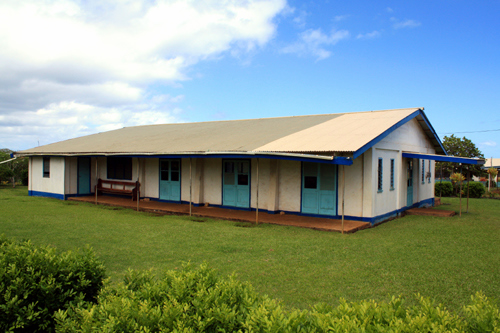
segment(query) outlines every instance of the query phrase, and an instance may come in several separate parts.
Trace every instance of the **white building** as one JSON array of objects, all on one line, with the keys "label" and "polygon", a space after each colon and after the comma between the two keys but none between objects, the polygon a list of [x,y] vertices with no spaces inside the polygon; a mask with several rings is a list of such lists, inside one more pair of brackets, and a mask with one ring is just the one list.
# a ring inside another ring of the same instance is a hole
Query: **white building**
[{"label": "white building", "polygon": [[477,160],[448,157],[438,137],[421,108],[246,120],[156,125],[130,127],[68,140],[15,153],[16,156],[29,156],[29,195],[64,199],[73,196],[93,195],[98,180],[140,181],[140,197],[152,200],[215,206],[231,209],[257,209],[271,213],[285,213],[338,218],[344,215],[346,219],[376,223],[398,215],[406,209],[434,205],[434,164],[436,160],[477,164]]}]

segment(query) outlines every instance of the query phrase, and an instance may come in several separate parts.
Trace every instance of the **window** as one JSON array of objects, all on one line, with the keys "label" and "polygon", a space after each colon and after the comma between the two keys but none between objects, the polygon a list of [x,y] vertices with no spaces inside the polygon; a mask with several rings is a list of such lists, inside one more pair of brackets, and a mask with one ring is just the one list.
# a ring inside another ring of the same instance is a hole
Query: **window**
[{"label": "window", "polygon": [[421,178],[422,184],[425,184],[425,160],[420,161],[423,163],[421,163],[422,165],[422,176]]},{"label": "window", "polygon": [[431,160],[429,160],[428,173],[428,183],[431,183]]},{"label": "window", "polygon": [[394,190],[394,178],[395,164],[395,160],[393,159],[391,159],[390,164],[390,189],[391,191]]},{"label": "window", "polygon": [[107,157],[107,179],[115,179],[132,180],[132,158],[126,157]]},{"label": "window", "polygon": [[43,157],[43,177],[46,178],[50,178],[50,157]]},{"label": "window", "polygon": [[383,190],[383,162],[382,158],[379,158],[378,161],[378,192],[382,192]]}]

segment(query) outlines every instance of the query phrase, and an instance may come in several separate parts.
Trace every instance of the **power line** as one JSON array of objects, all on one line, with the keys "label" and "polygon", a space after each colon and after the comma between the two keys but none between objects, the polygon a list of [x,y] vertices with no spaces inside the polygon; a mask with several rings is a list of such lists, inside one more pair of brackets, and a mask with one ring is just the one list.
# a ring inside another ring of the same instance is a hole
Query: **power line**
[{"label": "power line", "polygon": [[457,132],[441,133],[438,134],[457,134],[461,133],[459,134],[466,133],[476,133],[487,132],[500,131],[500,129],[494,129],[492,130],[488,130],[472,131]]}]

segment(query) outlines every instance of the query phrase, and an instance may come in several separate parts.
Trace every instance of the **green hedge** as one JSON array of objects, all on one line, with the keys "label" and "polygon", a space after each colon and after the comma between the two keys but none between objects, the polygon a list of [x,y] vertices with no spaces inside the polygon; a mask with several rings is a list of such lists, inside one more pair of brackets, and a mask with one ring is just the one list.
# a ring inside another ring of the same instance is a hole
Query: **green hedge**
[{"label": "green hedge", "polygon": [[481,195],[485,195],[486,189],[483,183],[479,182],[467,182],[463,188],[463,194],[467,196],[467,191],[469,187],[469,197],[474,198],[479,198],[483,196]]},{"label": "green hedge", "polygon": [[316,305],[309,310],[285,311],[279,303],[265,296],[260,296],[246,283],[239,282],[235,277],[221,278],[204,264],[198,269],[194,270],[188,266],[179,271],[167,271],[163,277],[156,279],[151,272],[129,272],[125,279],[125,283],[113,287],[109,286],[99,295],[98,303],[59,311],[56,315],[58,332],[247,332],[493,332],[500,332],[500,316],[498,306],[481,294],[473,295],[471,305],[463,308],[463,316],[451,313],[439,304],[434,304],[430,299],[418,296],[418,306],[407,306],[404,299],[395,297],[389,302],[364,301],[360,302],[348,302],[342,299],[339,306]]},{"label": "green hedge", "polygon": [[435,185],[435,196],[450,197],[453,193],[453,184],[452,186],[451,182],[436,182]]},{"label": "green hedge", "polygon": [[98,293],[102,287],[105,274],[104,267],[100,261],[96,259],[93,253],[90,249],[78,252],[68,252],[57,254],[54,248],[34,246],[30,241],[16,242],[0,235],[0,332],[54,332],[55,322],[53,316],[55,311],[66,308],[71,304],[84,301],[95,301]]}]

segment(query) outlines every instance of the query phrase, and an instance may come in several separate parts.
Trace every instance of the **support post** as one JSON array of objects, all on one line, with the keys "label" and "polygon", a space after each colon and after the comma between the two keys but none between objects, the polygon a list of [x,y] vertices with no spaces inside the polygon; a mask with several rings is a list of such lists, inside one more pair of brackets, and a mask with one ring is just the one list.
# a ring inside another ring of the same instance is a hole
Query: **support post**
[{"label": "support post", "polygon": [[470,170],[468,165],[467,168],[467,208],[466,212],[468,213],[469,205],[469,197],[470,181]]},{"label": "support post", "polygon": [[345,193],[345,165],[342,165],[342,222],[341,229],[343,235],[344,233],[344,211]]},{"label": "support post", "polygon": [[96,171],[95,169],[96,177],[95,194],[95,203],[97,206],[97,195],[98,189],[97,191],[98,179],[98,158],[96,155]]},{"label": "support post", "polygon": [[189,216],[192,216],[192,159],[191,157],[189,158],[190,164],[190,174],[189,197]]},{"label": "support post", "polygon": [[[442,184],[443,170],[443,166],[441,163],[440,172],[440,184]],[[440,186],[440,200],[441,202],[442,194],[442,186]]]},{"label": "support post", "polygon": [[[140,186],[139,186],[136,192],[137,207],[137,211],[139,211],[140,193]],[[137,181],[140,185],[139,179],[140,171],[140,161],[138,157],[137,160]]]},{"label": "support post", "polygon": [[259,158],[257,158],[257,170],[256,174],[257,178],[256,197],[256,224],[260,223],[259,222],[259,185]]},{"label": "support post", "polygon": [[[459,205],[459,215],[461,218],[462,212],[462,184],[463,182],[461,177],[460,180],[460,184]],[[460,169],[460,175],[462,175],[462,164],[460,163],[461,168]]]}]

